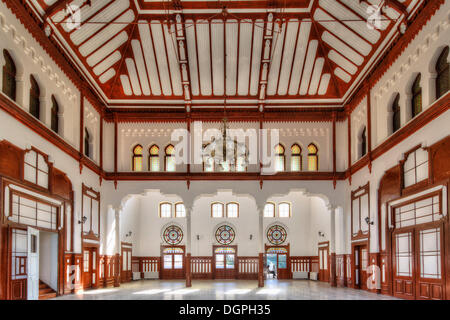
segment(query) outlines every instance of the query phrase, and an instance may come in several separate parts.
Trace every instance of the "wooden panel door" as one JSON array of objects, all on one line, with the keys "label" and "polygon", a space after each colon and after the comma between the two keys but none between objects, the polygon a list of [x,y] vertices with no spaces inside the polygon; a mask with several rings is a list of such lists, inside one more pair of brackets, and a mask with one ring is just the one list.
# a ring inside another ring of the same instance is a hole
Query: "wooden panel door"
[{"label": "wooden panel door", "polygon": [[398,297],[408,299],[415,299],[415,282],[414,265],[415,263],[414,250],[415,239],[414,230],[404,232],[397,232],[393,234],[393,267],[393,294]]},{"label": "wooden panel door", "polygon": [[218,246],[213,246],[213,275],[214,279],[236,279],[237,275],[237,246],[226,246],[222,247]]},{"label": "wooden panel door", "polygon": [[319,281],[328,282],[329,280],[329,258],[328,260],[329,254],[329,246],[321,246],[323,247],[319,247],[319,253],[318,251],[319,257]]},{"label": "wooden panel door", "polygon": [[175,246],[171,247],[167,246],[163,246],[161,250],[161,269],[160,273],[161,279],[185,279],[185,251],[184,246]]},{"label": "wooden panel door", "polygon": [[93,247],[83,248],[83,270],[82,274],[83,288],[85,289],[90,288],[97,287],[98,263],[97,248]]},{"label": "wooden panel door", "polygon": [[367,272],[369,260],[369,254],[367,245],[355,245],[353,248],[354,275],[354,287],[360,289],[367,290]]},{"label": "wooden panel door", "polygon": [[132,249],[130,248],[122,247],[121,264],[121,283],[130,282],[132,278]]},{"label": "wooden panel door", "polygon": [[27,300],[39,300],[39,230],[29,227],[28,228],[28,233],[27,272]]}]

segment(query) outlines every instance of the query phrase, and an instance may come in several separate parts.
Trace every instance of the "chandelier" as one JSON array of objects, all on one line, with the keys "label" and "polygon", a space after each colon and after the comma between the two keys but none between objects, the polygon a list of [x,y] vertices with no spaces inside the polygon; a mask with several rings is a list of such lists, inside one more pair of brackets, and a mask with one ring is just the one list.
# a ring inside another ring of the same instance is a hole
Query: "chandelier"
[{"label": "chandelier", "polygon": [[248,150],[245,143],[241,143],[229,136],[227,131],[229,129],[226,117],[224,118],[221,130],[222,135],[218,138],[213,136],[210,142],[202,145],[202,154],[205,164],[212,166],[216,163],[222,171],[244,171],[248,164]]}]

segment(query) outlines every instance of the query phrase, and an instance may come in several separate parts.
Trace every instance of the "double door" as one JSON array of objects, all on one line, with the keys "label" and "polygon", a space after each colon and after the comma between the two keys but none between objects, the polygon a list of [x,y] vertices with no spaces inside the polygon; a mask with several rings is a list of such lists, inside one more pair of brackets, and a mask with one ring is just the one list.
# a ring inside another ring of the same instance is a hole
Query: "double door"
[{"label": "double door", "polygon": [[354,274],[354,287],[360,289],[367,290],[367,272],[369,260],[368,254],[368,247],[366,243],[361,245],[354,245],[353,248]]},{"label": "double door", "polygon": [[237,271],[237,246],[226,246],[222,247],[218,246],[213,246],[213,273],[214,279],[236,279]]},{"label": "double door", "polygon": [[171,247],[167,246],[163,246],[161,249],[161,255],[162,253],[161,259],[162,263],[161,274],[161,279],[181,279],[185,278],[185,246],[175,246]]}]

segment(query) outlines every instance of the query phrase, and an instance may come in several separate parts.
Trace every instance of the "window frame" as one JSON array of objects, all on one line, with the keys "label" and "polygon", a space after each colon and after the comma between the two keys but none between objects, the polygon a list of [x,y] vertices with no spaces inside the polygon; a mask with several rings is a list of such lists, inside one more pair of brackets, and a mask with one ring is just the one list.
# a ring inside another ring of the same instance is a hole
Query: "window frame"
[{"label": "window frame", "polygon": [[278,173],[279,172],[285,172],[286,170],[286,155],[285,157],[286,150],[284,146],[280,143],[276,146],[275,147],[275,151],[279,147],[281,147],[283,151],[281,152],[275,152],[275,156],[276,161],[275,166],[277,166],[279,159],[282,159],[283,169],[281,170],[274,170]]},{"label": "window frame", "polygon": [[[239,218],[240,214],[240,206],[238,202],[228,202],[226,205],[226,217],[229,218],[233,218],[231,219],[238,218]],[[230,217],[228,211],[229,213],[229,205],[236,205],[237,207],[237,215],[234,217]]]},{"label": "window frame", "polygon": [[[90,218],[89,220],[91,224],[89,228],[89,232],[85,232],[84,222],[81,227],[82,238],[88,237],[94,239],[100,239],[101,225],[101,203],[100,192],[95,191],[94,189],[87,186],[83,183],[82,186],[82,202],[81,204],[82,216],[84,216],[84,202],[85,196],[90,199],[91,204],[90,205]],[[92,225],[93,219],[92,220],[93,209],[92,202],[93,200],[97,201],[98,205],[97,207],[98,211],[97,213],[98,219],[97,225],[98,229],[98,234],[95,234],[92,229]]]},{"label": "window frame", "polygon": [[[436,67],[435,67],[437,75],[436,78],[436,100],[440,98],[445,95],[445,93],[449,91],[450,85],[450,63],[448,63],[449,47],[450,46],[446,46],[442,51],[436,63]],[[440,92],[443,79],[442,78],[445,74],[446,72],[447,74],[447,85],[446,83],[447,90],[442,92]],[[446,66],[444,68],[440,69],[441,65],[443,64],[441,60],[445,60],[445,62]]]},{"label": "window frame", "polygon": [[[30,75],[30,80],[29,101],[29,113],[35,117],[36,119],[40,119],[40,108],[41,110],[40,99],[41,91],[38,83],[36,79],[33,75]],[[37,105],[35,106],[34,106],[33,101]],[[37,107],[35,108],[37,109],[32,109],[32,107]]]},{"label": "window frame", "polygon": [[[141,144],[138,144],[133,147],[132,164],[132,171],[135,172],[142,172],[143,170],[143,152],[144,150]],[[136,160],[139,159],[141,160],[141,170],[137,170],[136,168],[136,164],[135,160]],[[137,147],[141,149],[141,153],[140,154],[136,152]]]},{"label": "window frame", "polygon": [[[401,176],[401,189],[403,194],[405,191],[414,190],[421,187],[424,184],[430,181],[431,177],[431,171],[432,169],[430,159],[430,153],[428,148],[423,148],[421,144],[420,144],[415,147],[405,153],[404,152],[403,158],[400,162]],[[417,159],[415,159],[415,164],[414,168],[415,172],[415,183],[409,186],[405,187],[405,173],[404,166],[410,155],[420,149],[421,148],[428,153],[427,166],[428,164],[428,178],[424,179],[420,181],[417,181]]]},{"label": "window frame", "polygon": [[[159,217],[165,219],[169,219],[173,217],[173,207],[172,203],[165,201],[164,202],[160,202],[159,205]],[[161,213],[162,213],[162,206],[165,205],[169,205],[170,207],[170,215],[167,217],[163,217]]]},{"label": "window frame", "polygon": [[168,171],[167,168],[168,160],[173,158],[173,160],[175,156],[171,152],[170,155],[167,151],[170,147],[175,148],[172,144],[170,144],[166,146],[165,151],[164,172],[176,172],[176,162],[174,165],[174,170],[172,171]]},{"label": "window frame", "polygon": [[[183,202],[178,202],[174,204],[174,212],[175,218],[186,218],[187,213],[186,210],[186,209]],[[177,208],[178,206],[182,206],[184,209],[184,216],[178,216],[177,211],[178,213]]]},{"label": "window frame", "polygon": [[[319,149],[315,143],[310,143],[308,146],[308,171],[313,172],[318,172],[319,170],[319,157],[318,152],[319,154]],[[315,160],[316,164],[316,170],[311,170],[310,167],[310,159],[312,156]],[[310,147],[312,146],[315,147],[315,153],[311,153],[310,151]]]},{"label": "window frame", "polygon": [[52,95],[51,99],[52,103],[51,114],[51,129],[57,134],[59,134],[59,120],[58,116],[60,108],[58,103],[54,95]]},{"label": "window frame", "polygon": [[[292,216],[292,205],[291,203],[287,201],[283,201],[283,202],[278,203],[278,209],[278,213],[277,217],[280,218],[291,218]],[[280,207],[282,205],[288,205],[289,211],[289,215],[287,216],[281,216],[280,213],[281,212]]]},{"label": "window frame", "polygon": [[[413,119],[415,117],[423,111],[423,101],[422,88],[420,84],[421,80],[421,73],[419,73],[416,77],[411,88],[411,95],[412,93],[411,100],[411,113]],[[420,111],[416,111],[416,105],[420,100]]]},{"label": "window frame", "polygon": [[400,115],[401,109],[399,103],[400,98],[400,94],[398,92],[395,97],[391,107],[392,117],[392,133],[394,133],[401,129],[401,125],[401,113]]},{"label": "window frame", "polygon": [[84,136],[84,155],[87,157],[92,159],[91,153],[92,151],[90,147],[90,136],[91,136],[87,127],[85,127]]},{"label": "window frame", "polygon": [[[275,218],[276,216],[276,206],[275,202],[273,202],[267,201],[265,205],[263,211],[264,209],[263,213],[263,217],[266,218]],[[273,208],[273,216],[266,216],[265,213],[265,209],[267,205],[271,205]]]},{"label": "window frame", "polygon": [[[148,167],[148,171],[153,172],[160,172],[160,160],[159,153],[160,149],[158,145],[154,144],[152,144],[149,148]],[[155,158],[158,162],[158,170],[153,170],[153,166],[152,163]],[[157,154],[153,154],[151,150],[154,148],[155,146],[157,149]]]},{"label": "window frame", "polygon": [[[3,52],[5,63],[3,67],[2,73],[2,92],[12,100],[16,102],[17,94],[17,68],[14,60],[8,50],[4,49]],[[6,92],[8,91],[6,85],[10,85],[10,92]]]},{"label": "window frame", "polygon": [[[217,202],[212,202],[211,205],[211,217],[214,218],[226,218],[225,213],[226,215],[225,211],[225,208],[224,203],[220,202],[215,201]],[[219,217],[214,216],[214,205],[220,205],[222,208],[222,215]]]},{"label": "window frame", "polygon": [[[302,158],[302,150],[301,146],[297,143],[296,143],[291,146],[291,167],[290,165],[291,172],[299,172],[303,171]],[[297,170],[293,170],[293,160],[294,160],[297,159],[299,169]],[[294,153],[293,150],[294,147],[298,147],[299,149],[299,153]]]}]

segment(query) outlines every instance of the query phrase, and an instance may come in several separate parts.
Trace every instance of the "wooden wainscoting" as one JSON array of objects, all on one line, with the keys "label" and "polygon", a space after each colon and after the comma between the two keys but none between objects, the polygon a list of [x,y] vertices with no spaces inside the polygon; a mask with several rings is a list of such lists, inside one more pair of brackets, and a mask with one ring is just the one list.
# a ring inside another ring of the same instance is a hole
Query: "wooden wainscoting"
[{"label": "wooden wainscoting", "polygon": [[199,256],[197,257],[191,257],[191,271],[192,279],[212,279],[212,257],[204,256]]},{"label": "wooden wainscoting", "polygon": [[346,285],[346,259],[345,254],[338,254],[340,255],[336,255],[336,282],[337,286],[341,287],[345,287]]},{"label": "wooden wainscoting", "polygon": [[257,280],[258,278],[259,262],[259,257],[255,256],[256,257],[239,257],[237,258],[238,266],[238,270],[237,279],[253,280]]}]

